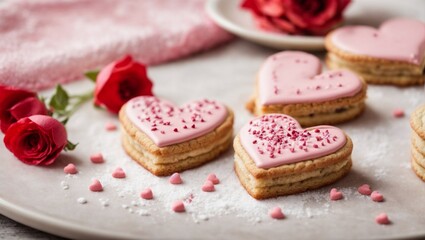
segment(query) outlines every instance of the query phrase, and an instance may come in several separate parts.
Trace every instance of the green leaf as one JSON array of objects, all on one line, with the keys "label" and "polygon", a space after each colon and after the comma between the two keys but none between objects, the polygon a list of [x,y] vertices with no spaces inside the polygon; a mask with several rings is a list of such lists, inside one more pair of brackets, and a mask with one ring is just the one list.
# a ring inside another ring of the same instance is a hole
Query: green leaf
[{"label": "green leaf", "polygon": [[76,144],[73,143],[68,140],[67,143],[67,144],[64,149],[66,151],[71,151],[75,149],[77,147],[78,143]]},{"label": "green leaf", "polygon": [[94,71],[89,71],[85,73],[85,76],[91,80],[91,81],[96,82],[96,79],[100,71],[96,70],[92,70]]},{"label": "green leaf", "polygon": [[68,117],[64,118],[64,119],[60,121],[63,125],[66,125],[69,119],[69,117]]},{"label": "green leaf", "polygon": [[52,97],[49,103],[49,106],[53,108],[55,110],[65,110],[68,105],[69,101],[69,96],[67,92],[63,89],[61,85],[59,85],[56,87],[56,91],[55,93]]}]

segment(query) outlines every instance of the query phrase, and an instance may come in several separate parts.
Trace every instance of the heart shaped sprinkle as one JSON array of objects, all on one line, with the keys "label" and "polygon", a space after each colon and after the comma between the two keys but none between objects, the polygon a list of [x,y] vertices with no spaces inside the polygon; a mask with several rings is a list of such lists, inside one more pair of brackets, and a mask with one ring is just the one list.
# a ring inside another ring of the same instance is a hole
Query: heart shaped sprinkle
[{"label": "heart shaped sprinkle", "polygon": [[182,184],[182,182],[183,182],[179,173],[175,173],[171,175],[169,179],[169,182],[172,184]]},{"label": "heart shaped sprinkle", "polygon": [[346,142],[346,136],[340,129],[330,126],[317,126],[312,128],[302,129],[298,122],[290,116],[279,114],[268,114],[254,119],[244,126],[241,131],[240,136],[241,144],[251,157],[259,168],[269,168],[287,164],[299,162],[324,156],[335,152],[344,146]]},{"label": "heart shaped sprinkle", "polygon": [[75,165],[71,163],[69,164],[68,165],[64,167],[64,173],[69,174],[76,174],[78,171]]},{"label": "heart shaped sprinkle", "polygon": [[175,212],[185,212],[185,207],[184,203],[180,200],[176,201],[172,204],[172,210]]},{"label": "heart shaped sprinkle", "polygon": [[107,122],[105,125],[105,129],[108,131],[114,131],[118,128],[117,127],[113,122]]},{"label": "heart shaped sprinkle", "polygon": [[202,191],[207,192],[211,192],[215,191],[215,187],[213,182],[209,180],[207,180],[202,187]]},{"label": "heart shaped sprinkle", "polygon": [[380,202],[384,201],[384,198],[382,194],[377,191],[373,191],[371,194],[371,199],[376,202]]},{"label": "heart shaped sprinkle", "polygon": [[307,103],[328,101],[346,97],[350,97],[355,95],[362,90],[363,84],[357,75],[347,70],[335,70],[326,72],[321,74],[322,67],[319,59],[314,55],[302,52],[290,51],[285,51],[271,56],[266,61],[262,66],[258,75],[259,80],[258,85],[259,97],[261,105]]},{"label": "heart shaped sprinkle", "polygon": [[150,188],[146,188],[146,189],[142,191],[140,195],[141,197],[142,198],[146,200],[154,199],[153,198],[153,194],[151,189]]},{"label": "heart shaped sprinkle", "polygon": [[282,211],[280,207],[275,207],[269,211],[269,215],[271,218],[278,219],[284,219],[285,217],[285,216]]},{"label": "heart shaped sprinkle", "polygon": [[376,223],[381,224],[385,224],[383,225],[390,224],[390,221],[386,213],[382,213],[378,215],[378,217],[377,215],[375,219]]},{"label": "heart shaped sprinkle", "polygon": [[94,163],[98,164],[99,163],[103,163],[104,161],[103,155],[100,153],[94,153],[96,154],[92,154],[90,157],[91,162]]},{"label": "heart shaped sprinkle", "polygon": [[400,118],[404,117],[405,114],[403,109],[397,108],[393,110],[393,116],[396,118]]},{"label": "heart shaped sprinkle", "polygon": [[343,196],[342,192],[339,192],[336,188],[332,188],[330,192],[330,198],[332,201],[336,201],[342,199],[343,197]]},{"label": "heart shaped sprinkle", "polygon": [[371,195],[372,191],[369,185],[368,184],[364,184],[359,187],[358,188],[358,192],[363,195]]},{"label": "heart shaped sprinkle", "polygon": [[99,180],[98,179],[94,179],[92,182],[92,183],[89,187],[90,191],[95,192],[99,192],[103,191],[103,187]]},{"label": "heart shaped sprinkle", "polygon": [[122,168],[120,167],[117,168],[113,171],[112,176],[115,178],[125,178],[126,176],[126,175]]},{"label": "heart shaped sprinkle", "polygon": [[212,173],[208,175],[207,180],[211,181],[213,184],[219,184],[220,182],[220,181],[214,173]]},{"label": "heart shaped sprinkle", "polygon": [[227,109],[224,105],[215,101],[204,99],[206,100],[195,101],[179,107],[174,106],[172,103],[153,97],[142,96],[134,98],[127,103],[126,108],[126,113],[128,117],[136,127],[145,133],[158,147],[162,147],[190,140],[206,134],[212,131],[222,123],[226,118],[228,114]]},{"label": "heart shaped sprinkle", "polygon": [[356,54],[366,56],[371,56],[377,58],[401,61],[405,61],[419,65],[422,61],[424,57],[425,41],[425,24],[420,21],[412,19],[400,19],[392,19],[385,22],[377,29],[366,26],[349,26],[340,28],[334,31],[331,35],[332,44],[349,54]]}]

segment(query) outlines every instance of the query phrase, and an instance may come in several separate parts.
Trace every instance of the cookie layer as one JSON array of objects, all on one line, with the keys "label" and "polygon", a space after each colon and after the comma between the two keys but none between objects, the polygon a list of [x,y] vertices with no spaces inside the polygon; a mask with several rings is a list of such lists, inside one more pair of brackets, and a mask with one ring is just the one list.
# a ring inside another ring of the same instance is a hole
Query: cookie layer
[{"label": "cookie layer", "polygon": [[351,72],[343,70],[333,71],[321,73],[321,64],[319,59],[313,55],[301,52],[286,51],[270,56],[262,66],[258,74],[256,88],[254,95],[247,104],[247,109],[257,116],[272,113],[278,113],[287,114],[294,117],[304,126],[308,126],[324,124],[333,124],[347,121],[361,114],[364,108],[364,103],[367,87],[364,81]]},{"label": "cookie layer", "polygon": [[425,182],[425,105],[417,108],[412,114],[410,120],[410,124],[412,129],[411,144],[411,165],[413,170],[419,178],[420,177]]},{"label": "cookie layer", "polygon": [[212,160],[221,153],[228,149],[231,144],[233,131],[233,122],[234,116],[232,111],[226,107],[227,115],[221,124],[207,133],[203,135],[183,142],[161,147],[155,144],[151,138],[144,132],[139,129],[129,118],[125,109],[126,105],[120,111],[119,116],[123,132],[122,141],[123,147],[129,156],[155,175],[160,176],[170,175],[175,172],[179,172],[202,165],[207,162]]},{"label": "cookie layer", "polygon": [[418,84],[423,84],[425,79],[423,73],[425,66],[425,24],[419,21],[411,19],[393,19],[383,23],[379,29],[375,29],[367,26],[349,26],[337,29],[326,36],[325,45],[328,51],[326,63],[330,69],[349,69],[357,73],[363,77],[366,82],[376,84],[391,84],[403,86]]}]

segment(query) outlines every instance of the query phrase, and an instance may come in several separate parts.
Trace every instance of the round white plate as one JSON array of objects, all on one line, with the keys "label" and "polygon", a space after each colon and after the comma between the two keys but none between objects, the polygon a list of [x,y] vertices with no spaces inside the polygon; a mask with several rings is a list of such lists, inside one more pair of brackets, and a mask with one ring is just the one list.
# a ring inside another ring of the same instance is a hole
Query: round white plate
[{"label": "round white plate", "polygon": [[230,32],[240,37],[259,44],[262,45],[278,49],[314,50],[324,50],[324,38],[322,37],[296,36],[286,35],[263,31],[255,27],[251,16],[249,12],[241,9],[240,4],[243,0],[208,0],[206,6],[206,10],[209,16],[220,26]]}]

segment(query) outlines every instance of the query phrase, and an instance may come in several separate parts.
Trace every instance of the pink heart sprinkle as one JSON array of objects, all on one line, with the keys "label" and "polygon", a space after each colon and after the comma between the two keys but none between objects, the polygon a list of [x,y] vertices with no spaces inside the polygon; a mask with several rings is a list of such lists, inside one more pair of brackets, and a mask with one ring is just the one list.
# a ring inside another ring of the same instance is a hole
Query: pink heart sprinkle
[{"label": "pink heart sprinkle", "polygon": [[211,181],[212,182],[214,183],[212,184],[219,184],[220,182],[220,181],[214,173],[212,173],[208,175],[207,180]]},{"label": "pink heart sprinkle", "polygon": [[125,178],[126,176],[126,175],[122,168],[121,167],[117,167],[119,168],[116,168],[112,174],[113,177],[116,178]]},{"label": "pink heart sprinkle", "polygon": [[68,164],[68,165],[64,167],[64,173],[69,174],[76,174],[78,172],[76,166],[73,164],[72,163]]},{"label": "pink heart sprinkle", "polygon": [[207,180],[202,187],[202,191],[207,192],[211,192],[215,191],[214,183],[212,181],[208,180]]},{"label": "pink heart sprinkle", "polygon": [[184,203],[180,200],[176,201],[172,204],[172,210],[175,212],[185,212],[185,208]]},{"label": "pink heart sprinkle", "polygon": [[378,217],[377,215],[375,219],[376,223],[381,224],[390,224],[390,221],[386,213],[382,213],[378,215]]},{"label": "pink heart sprinkle", "polygon": [[92,154],[90,157],[90,160],[94,163],[103,163],[104,161],[103,155],[100,153],[94,153],[96,154]]},{"label": "pink heart sprinkle", "polygon": [[103,191],[103,187],[99,180],[98,179],[94,179],[92,183],[89,187],[89,189],[93,192],[99,192]]},{"label": "pink heart sprinkle", "polygon": [[141,195],[141,198],[148,200],[153,199],[153,194],[151,189],[150,188],[146,188],[146,189],[142,191],[140,197]]},{"label": "pink heart sprinkle", "polygon": [[364,184],[359,187],[358,188],[358,192],[363,195],[371,195],[372,191],[369,185],[368,184]]},{"label": "pink heart sprinkle", "polygon": [[339,192],[336,188],[332,188],[330,192],[330,198],[332,201],[336,201],[342,199],[343,197],[343,196],[342,192]]},{"label": "pink heart sprinkle", "polygon": [[380,202],[384,201],[384,198],[382,194],[377,191],[373,191],[371,194],[371,199],[376,202]]},{"label": "pink heart sprinkle", "polygon": [[179,173],[174,173],[174,175],[173,173],[169,179],[169,182],[172,184],[181,184],[183,182]]},{"label": "pink heart sprinkle", "polygon": [[278,219],[284,219],[285,217],[285,216],[282,211],[280,207],[275,207],[269,211],[269,215],[271,218]]},{"label": "pink heart sprinkle", "polygon": [[105,129],[108,131],[114,131],[118,128],[117,127],[114,123],[110,122],[109,122],[105,124]]},{"label": "pink heart sprinkle", "polygon": [[393,116],[396,118],[400,118],[404,117],[405,114],[403,109],[397,108],[393,110]]}]

